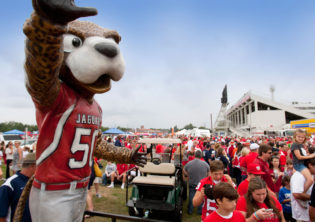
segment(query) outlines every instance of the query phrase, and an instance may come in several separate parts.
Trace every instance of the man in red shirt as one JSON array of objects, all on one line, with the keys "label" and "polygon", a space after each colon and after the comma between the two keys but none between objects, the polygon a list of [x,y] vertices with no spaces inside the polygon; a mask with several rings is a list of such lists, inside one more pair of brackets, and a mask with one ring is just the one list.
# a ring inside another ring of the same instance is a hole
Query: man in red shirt
[{"label": "man in red shirt", "polygon": [[265,174],[264,173],[261,177],[266,183],[268,187],[271,191],[275,192],[274,184],[272,178],[272,177],[269,172],[269,166],[268,161],[271,157],[272,153],[272,147],[266,144],[262,144],[259,148],[258,152],[259,156],[252,162],[259,165],[261,169]]},{"label": "man in red shirt", "polygon": [[280,167],[285,167],[287,158],[287,152],[289,149],[288,145],[285,143],[281,142],[279,146],[280,162]]},{"label": "man in red shirt", "polygon": [[[242,159],[240,163],[241,170],[247,172],[247,168],[249,164],[253,162],[257,157],[258,155],[258,151],[259,145],[256,143],[252,143],[251,145],[250,143],[250,148],[251,152],[246,156],[243,158]],[[246,175],[245,174],[245,178],[241,178],[244,179],[246,179]]]},{"label": "man in red shirt", "polygon": [[235,189],[236,187],[232,180],[228,175],[224,175],[223,173],[224,171],[224,167],[223,163],[219,160],[215,160],[210,163],[210,176],[207,177],[201,180],[197,186],[196,189],[197,190],[193,199],[193,206],[196,207],[202,204],[203,202],[203,205],[201,219],[203,222],[207,216],[211,213],[216,210],[217,206],[216,203],[214,199],[209,199],[205,194],[205,188],[204,186],[208,184],[213,187],[221,182],[227,182],[231,184]]},{"label": "man in red shirt", "polygon": [[214,221],[221,222],[244,222],[246,221],[244,215],[238,211],[235,211],[237,200],[239,196],[236,191],[231,184],[227,183],[220,183],[214,187],[213,196],[218,207],[218,209],[210,214],[204,221],[205,222],[210,222]]},{"label": "man in red shirt", "polygon": [[245,195],[247,193],[249,181],[253,178],[259,176],[259,177],[265,173],[261,171],[261,169],[259,165],[254,163],[252,163],[248,165],[247,171],[248,177],[239,184],[237,191],[241,196]]},{"label": "man in red shirt", "polygon": [[117,172],[118,172],[117,176],[117,180],[122,181],[121,189],[124,189],[125,187],[126,180],[127,176],[126,172],[128,171],[128,164],[117,164]]}]

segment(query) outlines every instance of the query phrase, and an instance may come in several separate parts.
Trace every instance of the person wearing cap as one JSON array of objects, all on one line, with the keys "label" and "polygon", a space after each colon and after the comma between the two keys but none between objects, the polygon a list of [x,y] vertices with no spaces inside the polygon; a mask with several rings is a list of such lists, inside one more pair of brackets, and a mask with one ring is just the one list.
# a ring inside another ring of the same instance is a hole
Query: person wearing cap
[{"label": "person wearing cap", "polygon": [[[18,201],[23,191],[23,190],[29,179],[35,172],[36,166],[36,160],[35,153],[29,153],[24,159],[22,165],[22,170],[18,172],[6,180],[4,184],[0,188],[0,222],[11,221],[13,220],[14,213],[18,203]],[[25,208],[22,220],[24,222],[28,222],[32,221],[31,218],[28,202],[27,201]]]},{"label": "person wearing cap", "polygon": [[246,194],[248,190],[249,181],[253,178],[258,177],[266,173],[262,172],[260,166],[257,164],[252,163],[248,165],[247,172],[248,177],[240,183],[237,190],[240,196],[242,196]]},{"label": "person wearing cap", "polygon": [[[247,172],[247,168],[249,164],[253,162],[257,157],[258,155],[258,151],[259,145],[257,143],[253,143],[251,144],[250,145],[250,153],[246,156],[244,157],[240,163],[241,170],[244,172]],[[246,179],[247,176],[243,176],[242,174],[242,178],[243,180]]]}]

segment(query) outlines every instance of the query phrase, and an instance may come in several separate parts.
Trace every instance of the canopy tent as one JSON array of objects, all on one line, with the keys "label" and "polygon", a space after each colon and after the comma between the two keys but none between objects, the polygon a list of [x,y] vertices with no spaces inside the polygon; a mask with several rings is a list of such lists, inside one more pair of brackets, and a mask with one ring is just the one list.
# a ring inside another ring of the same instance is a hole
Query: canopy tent
[{"label": "canopy tent", "polygon": [[2,134],[10,135],[8,134],[13,135],[24,135],[25,133],[25,132],[15,129],[13,130],[7,131]]},{"label": "canopy tent", "polygon": [[125,134],[127,133],[123,131],[116,128],[111,128],[103,132],[103,134]]},{"label": "canopy tent", "polygon": [[210,131],[206,129],[201,129],[195,128],[191,130],[186,130],[184,129],[180,131],[176,132],[177,137],[178,136],[183,135],[187,136],[200,137],[210,137]]},{"label": "canopy tent", "polygon": [[186,135],[187,134],[187,130],[185,129],[183,129],[179,131],[175,133],[175,134],[179,136],[180,135]]}]

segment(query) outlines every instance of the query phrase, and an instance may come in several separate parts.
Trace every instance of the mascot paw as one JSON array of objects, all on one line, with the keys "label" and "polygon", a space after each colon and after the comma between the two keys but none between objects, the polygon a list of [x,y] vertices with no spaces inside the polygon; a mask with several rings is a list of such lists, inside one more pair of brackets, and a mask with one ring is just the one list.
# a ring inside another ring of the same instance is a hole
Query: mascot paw
[{"label": "mascot paw", "polygon": [[96,15],[98,11],[94,8],[81,7],[77,7],[74,3],[74,0],[33,0],[33,6],[36,12],[40,15],[55,23],[63,25],[80,17],[84,17]]}]

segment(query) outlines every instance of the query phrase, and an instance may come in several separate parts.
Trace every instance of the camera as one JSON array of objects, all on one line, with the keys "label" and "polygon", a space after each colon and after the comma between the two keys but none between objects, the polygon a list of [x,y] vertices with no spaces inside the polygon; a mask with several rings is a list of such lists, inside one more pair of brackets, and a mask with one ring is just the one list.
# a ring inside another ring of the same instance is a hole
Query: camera
[{"label": "camera", "polygon": [[204,187],[204,191],[206,196],[207,196],[208,199],[214,199],[213,194],[213,192],[214,186],[209,184],[206,184]]}]

